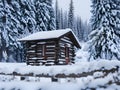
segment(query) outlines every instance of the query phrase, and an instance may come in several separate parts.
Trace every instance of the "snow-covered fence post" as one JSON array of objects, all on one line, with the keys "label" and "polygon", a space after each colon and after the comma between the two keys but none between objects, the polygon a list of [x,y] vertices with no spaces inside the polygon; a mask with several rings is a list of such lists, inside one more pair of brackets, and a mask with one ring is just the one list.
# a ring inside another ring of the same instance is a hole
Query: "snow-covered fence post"
[{"label": "snow-covered fence post", "polygon": [[51,79],[52,82],[58,82],[58,78],[57,78],[54,76],[52,76]]},{"label": "snow-covered fence post", "polygon": [[25,80],[25,78],[26,77],[22,76],[20,78],[21,81]]},{"label": "snow-covered fence post", "polygon": [[14,80],[15,79],[15,75],[17,75],[17,72],[14,71],[13,73],[13,77],[12,80]]}]

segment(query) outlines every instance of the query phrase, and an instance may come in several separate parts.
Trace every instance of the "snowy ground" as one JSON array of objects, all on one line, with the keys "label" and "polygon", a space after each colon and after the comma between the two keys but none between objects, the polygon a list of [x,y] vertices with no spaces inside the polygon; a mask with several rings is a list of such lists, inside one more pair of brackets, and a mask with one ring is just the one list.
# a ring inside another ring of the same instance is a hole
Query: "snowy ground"
[{"label": "snowy ground", "polygon": [[[83,62],[76,63],[75,65],[57,66],[26,66],[26,64],[24,63],[0,63],[0,90],[119,90],[120,88],[120,68],[119,70],[120,65],[120,61],[112,60],[114,61],[101,60],[101,61]],[[50,77],[37,77],[36,75],[40,74],[43,75],[52,75],[54,76],[58,74],[62,74],[64,73],[66,75],[73,74],[73,73],[77,75],[78,74],[83,75],[82,77],[78,77],[76,78],[72,77],[66,78],[58,78],[58,80],[57,82],[53,82]],[[26,77],[26,79],[25,80],[21,80],[21,76],[22,75],[24,76],[24,74],[28,74],[30,73],[34,73],[33,76]],[[15,76],[11,74],[14,72],[18,72],[16,73],[22,74],[20,75]],[[84,76],[85,72],[89,74],[86,76]],[[8,75],[4,75],[4,74],[8,74]],[[10,73],[11,75],[9,75]]]},{"label": "snowy ground", "polygon": [[59,65],[51,66],[28,66],[24,63],[0,63],[0,73],[9,74],[13,74],[15,73],[23,75],[27,74],[31,74],[32,72],[33,76],[42,75],[55,76],[59,74],[63,74],[68,75],[75,73],[73,74],[80,74],[84,72],[90,72],[96,70],[102,70],[102,69],[106,70],[110,70],[117,67],[120,67],[120,61],[114,60],[110,61],[106,60],[100,60],[102,61],[97,61],[85,62],[81,62],[71,65],[64,65],[60,66],[62,65],[57,66]]},{"label": "snowy ground", "polygon": [[[0,90],[120,90],[120,61],[114,60],[110,61],[106,60],[95,61],[87,62],[88,54],[86,50],[84,49],[80,49],[82,50],[78,51],[76,59],[76,64],[72,65],[54,66],[28,66],[24,63],[0,63]],[[54,76],[63,75],[64,73],[64,77],[57,77],[57,81],[55,82],[52,81],[51,77]],[[20,78],[24,76],[26,78],[23,80]],[[83,44],[82,46],[86,48],[87,45]],[[47,76],[45,77],[40,77],[42,76]],[[29,75],[29,77],[27,76],[24,75]],[[76,78],[73,76],[77,76]]]},{"label": "snowy ground", "polygon": [[76,62],[85,62],[86,61],[87,63],[89,56],[88,58],[89,54],[87,50],[88,46],[87,43],[82,42],[79,44],[83,47],[81,49],[76,52],[76,58],[75,56]]}]

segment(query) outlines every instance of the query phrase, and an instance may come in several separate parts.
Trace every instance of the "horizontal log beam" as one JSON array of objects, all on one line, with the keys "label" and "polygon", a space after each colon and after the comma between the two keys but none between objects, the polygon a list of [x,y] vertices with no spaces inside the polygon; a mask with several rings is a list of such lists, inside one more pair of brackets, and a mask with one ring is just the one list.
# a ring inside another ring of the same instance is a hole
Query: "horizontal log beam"
[{"label": "horizontal log beam", "polygon": [[[22,74],[17,72],[3,73],[5,72],[2,73],[1,71],[0,75],[4,75],[17,76],[21,76],[19,77],[24,76],[37,77],[48,77],[53,78],[51,77],[62,78],[78,78],[90,76],[94,75],[94,73],[99,72],[101,72],[105,74],[101,77],[104,77],[111,73],[118,72],[118,69],[120,68],[113,68],[109,70],[94,70],[90,72],[86,72],[80,73],[78,71],[78,74],[72,73],[68,75],[60,73],[55,75],[43,74],[36,74],[32,73]],[[102,76],[98,77],[96,78],[102,78],[100,77]]]}]

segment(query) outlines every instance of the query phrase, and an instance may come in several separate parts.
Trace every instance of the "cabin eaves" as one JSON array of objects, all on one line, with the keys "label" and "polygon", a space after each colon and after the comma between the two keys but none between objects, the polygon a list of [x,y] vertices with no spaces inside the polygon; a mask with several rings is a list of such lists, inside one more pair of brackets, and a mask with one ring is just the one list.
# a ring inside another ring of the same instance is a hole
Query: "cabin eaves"
[{"label": "cabin eaves", "polygon": [[23,38],[18,40],[19,41],[26,41],[24,42],[29,41],[45,40],[54,39],[59,39],[65,36],[66,34],[68,36],[77,48],[81,48],[79,41],[71,29],[61,29],[59,30],[45,31],[38,32],[27,36]]}]

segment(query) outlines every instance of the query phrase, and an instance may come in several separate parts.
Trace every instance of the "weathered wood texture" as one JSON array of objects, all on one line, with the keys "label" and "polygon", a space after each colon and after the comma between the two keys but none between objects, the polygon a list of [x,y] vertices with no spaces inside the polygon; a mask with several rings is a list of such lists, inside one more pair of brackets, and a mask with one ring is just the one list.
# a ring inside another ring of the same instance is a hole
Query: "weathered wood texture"
[{"label": "weathered wood texture", "polygon": [[[27,42],[27,44],[28,44],[26,48],[28,48],[26,52],[26,57],[28,66],[29,65],[41,65],[49,63],[52,63],[54,64],[55,56],[55,42],[54,41],[42,42],[37,41],[35,42]],[[50,61],[51,59],[51,62]]]},{"label": "weathered wood texture", "polygon": [[[69,38],[64,36],[64,37],[60,39],[59,43],[60,49],[59,54],[60,52],[59,56],[60,55],[59,61],[61,64],[72,63],[73,63],[74,57],[74,48],[73,44]],[[67,58],[69,62],[66,62],[66,58]]]},{"label": "weathered wood texture", "polygon": [[53,78],[51,77],[62,78],[79,78],[83,77],[92,76],[97,72],[99,72],[103,73],[102,77],[101,74],[99,77],[99,75],[96,77],[94,78],[102,78],[110,74],[114,74],[112,73],[117,72],[117,74],[120,68],[119,66],[116,67],[109,69],[111,70],[105,69],[101,69],[93,70],[88,72],[84,72],[80,73],[81,72],[75,73],[71,73],[67,75],[62,73],[57,74],[53,75],[45,74],[38,74],[40,73],[36,74],[32,72],[30,73],[23,74],[16,72],[2,73],[0,73],[0,75],[8,75],[19,76],[23,77],[27,76],[34,77],[49,77]]},{"label": "weathered wood texture", "polygon": [[47,65],[62,64],[66,64],[73,63],[74,59],[74,46],[70,39],[67,37],[65,36],[59,39],[52,40],[46,41],[27,41],[25,47],[26,47],[26,51],[25,54],[26,52],[25,58],[26,56],[26,63],[29,65],[45,65],[43,64]]}]

